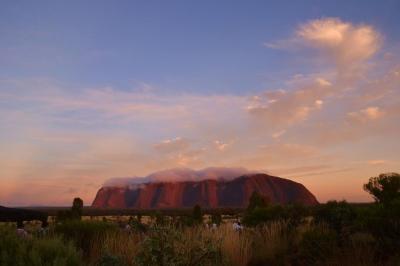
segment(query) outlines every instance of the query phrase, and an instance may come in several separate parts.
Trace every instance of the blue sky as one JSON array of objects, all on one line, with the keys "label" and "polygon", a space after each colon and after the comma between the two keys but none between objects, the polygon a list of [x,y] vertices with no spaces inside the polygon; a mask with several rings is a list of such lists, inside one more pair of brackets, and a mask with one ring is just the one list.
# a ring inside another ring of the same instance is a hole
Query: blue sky
[{"label": "blue sky", "polygon": [[362,185],[370,176],[389,171],[400,171],[399,149],[400,117],[400,1],[381,1],[4,1],[0,3],[0,192],[0,205],[66,205],[74,196],[80,196],[89,204],[97,190],[108,178],[146,175],[152,172],[169,168],[184,167],[199,169],[212,166],[241,167],[289,178],[304,184],[322,201],[333,199],[346,199],[352,201],[368,201],[372,199],[362,190]]},{"label": "blue sky", "polygon": [[397,42],[400,38],[398,29],[400,5],[397,1],[194,1],[6,1],[1,4],[0,17],[1,48],[0,53],[2,64],[0,74],[1,78],[30,77],[46,77],[76,87],[111,85],[120,89],[130,89],[138,82],[145,82],[169,91],[192,91],[204,93],[220,92],[245,94],[249,92],[281,85],[281,80],[305,68],[300,59],[294,62],[292,54],[266,48],[263,43],[285,38],[293,31],[293,26],[310,19],[326,17],[337,17],[350,22],[372,24],[384,33],[390,41]]}]

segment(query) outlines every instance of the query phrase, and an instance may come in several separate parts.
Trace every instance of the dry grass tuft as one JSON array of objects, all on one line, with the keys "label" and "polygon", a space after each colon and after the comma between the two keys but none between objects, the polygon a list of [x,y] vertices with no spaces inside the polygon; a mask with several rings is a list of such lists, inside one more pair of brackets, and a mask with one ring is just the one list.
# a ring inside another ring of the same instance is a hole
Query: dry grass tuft
[{"label": "dry grass tuft", "polygon": [[97,238],[93,239],[90,249],[90,263],[95,264],[99,261],[101,257],[106,255],[111,254],[120,258],[127,264],[125,265],[130,265],[138,252],[140,245],[142,241],[142,237],[140,234],[134,233],[131,234],[124,231],[116,231],[114,232],[109,232],[102,236],[98,236]]}]

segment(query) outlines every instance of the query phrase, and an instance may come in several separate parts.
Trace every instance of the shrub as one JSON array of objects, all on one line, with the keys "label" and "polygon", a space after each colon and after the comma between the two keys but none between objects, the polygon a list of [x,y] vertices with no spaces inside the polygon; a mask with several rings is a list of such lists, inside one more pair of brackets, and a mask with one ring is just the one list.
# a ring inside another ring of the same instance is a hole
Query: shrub
[{"label": "shrub", "polygon": [[246,230],[240,233],[232,229],[232,225],[225,223],[216,230],[212,231],[207,230],[212,236],[216,241],[221,241],[221,250],[223,258],[225,265],[236,266],[248,265],[249,260],[250,261],[253,249],[252,248],[252,244],[253,236],[249,230]]},{"label": "shrub", "polygon": [[337,236],[335,231],[318,226],[304,233],[303,237],[299,245],[299,248],[297,256],[297,260],[301,262],[301,265],[314,265],[318,264],[322,265],[334,255],[338,255],[337,242]]},{"label": "shrub", "polygon": [[150,232],[146,239],[143,242],[140,250],[135,259],[135,264],[148,266],[157,265],[174,265],[178,266],[183,265],[205,265],[220,265],[222,262],[220,247],[219,243],[210,238],[201,235],[202,229],[191,228],[185,231],[177,231],[176,229],[169,227],[155,227]]},{"label": "shrub", "polygon": [[385,205],[383,204],[375,204],[370,206],[364,210],[359,214],[358,221],[364,231],[371,233],[377,241],[378,246],[380,250],[380,256],[387,257],[396,254],[400,255],[400,201],[394,201],[390,204]]},{"label": "shrub", "polygon": [[107,254],[101,257],[97,264],[99,266],[123,266],[125,265],[123,261],[120,257]]},{"label": "shrub", "polygon": [[251,233],[252,245],[252,254],[251,259],[248,264],[250,266],[277,265],[289,265],[292,252],[292,247],[295,242],[295,236],[292,230],[289,230],[289,223],[283,220],[278,221],[273,221],[253,229]]},{"label": "shrub", "polygon": [[315,214],[315,222],[319,224],[324,223],[328,225],[332,229],[342,238],[346,238],[355,222],[357,217],[356,212],[353,206],[344,201],[339,202],[335,201],[330,201],[325,204],[318,207]]},{"label": "shrub", "polygon": [[57,210],[56,218],[57,222],[61,222],[69,220],[73,220],[74,218],[73,212],[70,210],[59,210],[58,212]]},{"label": "shrub", "polygon": [[137,254],[142,241],[142,234],[136,233],[135,232],[131,233],[123,230],[114,231],[108,232],[104,235],[99,235],[93,239],[92,239],[90,252],[89,256],[91,260],[89,262],[98,264],[102,262],[104,266],[107,263],[119,263],[122,265],[131,265],[132,262]]},{"label": "shrub", "polygon": [[64,239],[72,241],[76,246],[78,248],[82,250],[85,256],[88,255],[90,247],[92,241],[100,235],[104,235],[108,232],[117,230],[117,228],[114,224],[97,221],[90,221],[70,220],[60,224],[56,225],[55,232],[62,235]]},{"label": "shrub", "polygon": [[249,200],[249,204],[247,210],[249,212],[253,211],[256,208],[263,208],[267,207],[269,203],[269,199],[260,195],[258,192],[254,191],[250,197]]},{"label": "shrub", "polygon": [[134,231],[139,232],[145,233],[146,232],[148,228],[147,229],[147,225],[143,224],[140,220],[133,218],[131,220],[130,218],[129,224]]},{"label": "shrub", "polygon": [[281,219],[285,217],[285,208],[280,205],[271,205],[267,207],[256,207],[250,211],[247,211],[244,217],[243,218],[243,223],[248,226],[255,226],[259,225],[264,224],[270,221],[277,220]]},{"label": "shrub", "polygon": [[63,242],[60,238],[54,237],[36,238],[32,237],[26,238],[22,238],[16,235],[13,228],[7,227],[0,227],[0,265],[11,265],[22,266],[26,265],[39,266],[54,266],[52,265],[69,266],[82,265],[80,255],[70,242]]},{"label": "shrub", "polygon": [[154,219],[156,225],[165,225],[167,221],[166,217],[159,211],[157,211],[152,215],[152,219]]},{"label": "shrub", "polygon": [[188,216],[184,215],[182,216],[178,216],[178,217],[175,224],[177,228],[191,227],[191,226],[195,225],[195,222],[192,216]]},{"label": "shrub", "polygon": [[306,218],[309,213],[308,209],[304,206],[300,204],[291,204],[284,207],[284,213],[283,218],[288,221],[289,225],[292,229],[294,229],[298,226],[304,223]]},{"label": "shrub", "polygon": [[248,208],[243,218],[243,223],[248,226],[255,226],[267,223],[267,222],[274,221],[283,220],[288,223],[291,229],[294,229],[305,221],[305,218],[308,213],[307,209],[303,206],[298,204],[291,204],[289,205],[269,205],[265,207]]},{"label": "shrub", "polygon": [[211,223],[214,224],[218,225],[218,226],[222,223],[222,219],[221,214],[213,214],[211,217]]},{"label": "shrub", "polygon": [[203,218],[203,216],[202,211],[200,206],[196,204],[193,209],[192,215],[194,223],[197,224],[202,224]]},{"label": "shrub", "polygon": [[29,264],[33,266],[36,265],[40,266],[49,265],[57,265],[61,266],[63,265],[68,266],[77,265],[81,265],[80,257],[74,246],[69,241],[66,245],[60,238],[51,238],[49,239],[34,239],[32,242],[32,247],[31,252],[29,257],[31,260]]}]

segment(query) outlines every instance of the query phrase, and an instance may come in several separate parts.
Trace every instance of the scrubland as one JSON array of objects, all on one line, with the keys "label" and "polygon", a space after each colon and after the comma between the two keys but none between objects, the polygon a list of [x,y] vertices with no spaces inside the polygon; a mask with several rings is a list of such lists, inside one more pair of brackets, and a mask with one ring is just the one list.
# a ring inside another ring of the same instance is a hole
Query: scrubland
[{"label": "scrubland", "polygon": [[[385,187],[379,187],[380,178],[373,180],[364,186],[375,193],[376,202],[369,204],[350,204],[344,201],[332,201],[312,207],[306,207],[294,204],[284,205],[271,204],[259,195],[255,194],[251,197],[248,208],[234,216],[227,217],[217,213],[205,216],[199,206],[195,206],[190,215],[165,215],[156,211],[150,217],[132,216],[127,219],[118,216],[98,220],[83,219],[77,215],[56,217],[47,230],[38,230],[39,225],[26,224],[27,236],[17,235],[15,224],[0,224],[0,265],[66,265],[70,266],[79,265],[120,266],[139,265],[191,265],[195,266],[228,265],[240,266],[277,265],[400,265],[400,174],[382,178]],[[232,223],[240,220],[244,226],[241,230],[234,230]]]}]

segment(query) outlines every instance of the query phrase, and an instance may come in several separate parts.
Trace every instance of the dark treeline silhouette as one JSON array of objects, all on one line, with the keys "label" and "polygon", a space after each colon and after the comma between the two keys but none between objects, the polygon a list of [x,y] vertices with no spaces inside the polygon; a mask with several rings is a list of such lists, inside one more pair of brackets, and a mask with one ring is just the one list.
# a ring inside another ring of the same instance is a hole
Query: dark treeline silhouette
[{"label": "dark treeline silhouette", "polygon": [[0,222],[16,222],[19,226],[25,221],[38,221],[42,222],[42,226],[45,227],[47,226],[47,222],[48,216],[45,212],[38,211],[26,209],[14,208],[8,208],[1,206],[0,207]]}]

